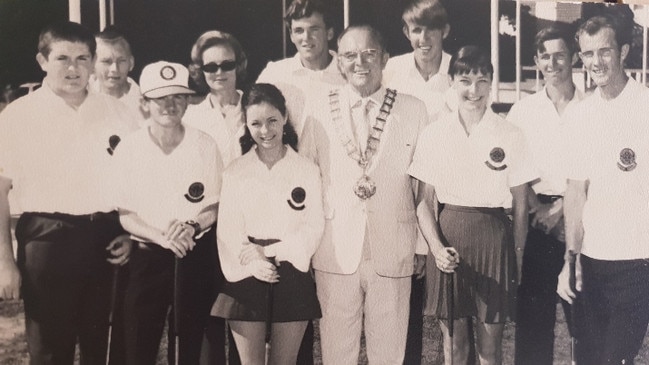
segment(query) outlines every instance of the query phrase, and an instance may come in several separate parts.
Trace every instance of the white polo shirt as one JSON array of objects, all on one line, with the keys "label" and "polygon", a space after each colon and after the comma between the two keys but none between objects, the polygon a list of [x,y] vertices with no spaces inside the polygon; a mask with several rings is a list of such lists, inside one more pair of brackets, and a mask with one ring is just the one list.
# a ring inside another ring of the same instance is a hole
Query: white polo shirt
[{"label": "white polo shirt", "polygon": [[110,211],[112,207],[105,194],[110,188],[112,154],[124,137],[139,128],[124,104],[107,95],[91,92],[76,110],[50,89],[46,78],[41,88],[9,104],[0,115],[0,175],[13,180],[13,188],[9,195],[12,214],[27,212],[58,212],[70,214],[87,214],[100,211]]},{"label": "white polo shirt", "polygon": [[488,109],[482,119],[468,137],[456,112],[445,114],[440,120],[427,126],[419,137],[413,160],[408,172],[412,176],[426,183],[434,186],[440,202],[455,205],[477,207],[501,207],[508,208],[512,206],[511,188],[533,180],[539,176],[533,167],[530,154],[523,135],[519,128],[506,121]]},{"label": "white polo shirt", "polygon": [[344,79],[337,68],[337,56],[335,52],[329,51],[332,59],[329,65],[324,70],[311,70],[303,66],[298,52],[293,57],[273,62],[269,62],[256,81],[258,83],[269,83],[275,85],[283,94],[287,102],[287,107],[289,114],[289,119],[300,137],[303,127],[303,115],[305,103],[311,97],[321,95],[327,95],[330,90],[338,88],[346,84]]},{"label": "white polo shirt", "polygon": [[633,80],[629,80],[620,95],[611,100],[602,99],[599,88],[568,113],[563,114],[568,127],[564,160],[568,179],[589,181],[587,197],[583,213],[584,238],[581,253],[593,258],[603,260],[617,260],[649,258],[649,97],[647,89]]},{"label": "white polo shirt", "polygon": [[[140,89],[136,82],[128,76],[129,91],[125,94],[121,96],[118,100],[125,104],[133,114],[134,118],[138,121],[139,126],[144,126],[146,119],[141,108],[141,94]],[[99,89],[99,84],[96,80],[96,77],[92,76],[89,83],[89,89],[97,93],[101,93]]]},{"label": "white polo shirt", "polygon": [[115,155],[116,163],[115,201],[118,208],[135,212],[143,221],[161,231],[167,231],[170,223],[175,219],[182,221],[194,219],[205,207],[218,202],[221,185],[222,161],[215,143],[207,134],[190,127],[185,127],[185,135],[180,144],[170,154],[165,154],[153,141],[148,127],[141,129],[124,140]]},{"label": "white polo shirt", "polygon": [[277,239],[281,241],[272,245],[275,250],[277,260],[290,262],[298,269],[304,272],[308,271],[311,259],[319,244],[324,228],[324,219],[320,173],[317,166],[288,147],[285,157],[279,161],[270,169],[257,157],[256,146],[248,153],[233,161],[224,173],[217,229],[217,236],[220,262],[226,279],[231,282],[239,281],[249,276],[240,262],[239,255],[243,242],[247,242],[249,236],[259,239]]},{"label": "white polo shirt", "polygon": [[[556,162],[561,151],[564,123],[553,103],[548,96],[546,88],[520,100],[513,105],[506,119],[521,129],[527,140],[534,163],[541,177],[532,186],[536,194],[557,195],[563,195],[565,191],[566,181],[563,171]],[[576,88],[573,97],[564,109],[565,114],[584,98],[584,93]]]},{"label": "white polo shirt", "polygon": [[451,87],[450,78],[448,75],[448,70],[451,58],[449,54],[443,52],[439,70],[436,74],[430,77],[426,82],[417,69],[415,58],[413,52],[389,58],[383,74],[383,84],[389,88],[395,89],[400,93],[409,94],[418,98],[426,104],[427,111],[430,119],[435,120],[444,108],[447,97],[445,93]]},{"label": "white polo shirt", "polygon": [[200,130],[208,134],[215,140],[222,158],[224,166],[228,166],[230,162],[241,155],[241,148],[239,142],[239,138],[245,133],[245,123],[241,103],[241,98],[242,92],[238,90],[240,97],[237,105],[223,108],[219,105],[213,105],[208,94],[204,101],[196,105],[189,105],[183,119],[184,124]]}]

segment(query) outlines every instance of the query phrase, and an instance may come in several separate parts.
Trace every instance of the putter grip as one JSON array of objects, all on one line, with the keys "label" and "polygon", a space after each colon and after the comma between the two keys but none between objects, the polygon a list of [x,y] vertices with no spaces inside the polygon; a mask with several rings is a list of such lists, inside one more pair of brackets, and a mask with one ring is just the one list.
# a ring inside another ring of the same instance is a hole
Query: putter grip
[{"label": "putter grip", "polygon": [[574,292],[576,289],[576,255],[573,251],[569,251],[568,259],[569,261],[569,283],[570,289]]}]

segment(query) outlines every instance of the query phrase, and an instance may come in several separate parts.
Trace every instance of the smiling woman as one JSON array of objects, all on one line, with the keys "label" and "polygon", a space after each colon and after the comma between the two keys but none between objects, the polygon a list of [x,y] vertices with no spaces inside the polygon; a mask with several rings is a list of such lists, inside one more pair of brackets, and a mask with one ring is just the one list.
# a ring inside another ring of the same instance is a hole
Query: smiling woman
[{"label": "smiling woman", "polygon": [[[320,175],[316,166],[296,153],[297,136],[287,117],[286,102],[280,91],[272,84],[255,84],[243,95],[242,102],[246,118],[246,131],[241,140],[243,156],[232,162],[224,174],[217,237],[220,262],[227,280],[212,309],[212,315],[227,319],[243,364],[295,364],[299,348],[309,320],[320,317],[321,313],[310,268],[310,261],[320,242],[324,224]],[[273,345],[270,350],[271,336]]]}]

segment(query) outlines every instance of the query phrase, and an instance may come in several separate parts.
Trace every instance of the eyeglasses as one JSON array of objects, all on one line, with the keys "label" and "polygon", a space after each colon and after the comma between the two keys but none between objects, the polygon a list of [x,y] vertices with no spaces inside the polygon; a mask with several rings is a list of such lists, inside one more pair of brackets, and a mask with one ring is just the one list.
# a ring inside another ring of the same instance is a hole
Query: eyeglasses
[{"label": "eyeglasses", "polygon": [[579,52],[580,57],[584,60],[588,61],[592,60],[595,57],[596,53],[599,57],[609,59],[614,55],[615,51],[615,49],[611,48],[603,48],[593,51],[591,51]]},{"label": "eyeglasses", "polygon": [[366,50],[354,51],[346,52],[339,55],[345,62],[353,63],[358,57],[360,55],[362,61],[367,62],[374,62],[377,58],[379,54],[379,49],[364,49]]},{"label": "eyeglasses", "polygon": [[230,71],[235,69],[237,65],[237,61],[225,61],[220,64],[215,63],[213,62],[206,64],[205,64],[200,67],[203,72],[210,73],[216,73],[220,69],[224,71]]}]

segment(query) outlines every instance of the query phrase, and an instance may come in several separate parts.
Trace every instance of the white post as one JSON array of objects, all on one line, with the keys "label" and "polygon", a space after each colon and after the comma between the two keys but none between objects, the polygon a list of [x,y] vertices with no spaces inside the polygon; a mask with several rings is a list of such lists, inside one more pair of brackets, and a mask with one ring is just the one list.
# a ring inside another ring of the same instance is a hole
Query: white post
[{"label": "white post", "polygon": [[515,45],[516,53],[516,82],[515,87],[516,97],[516,101],[520,100],[521,96],[521,73],[522,69],[521,52],[521,0],[516,0],[516,25],[515,23],[516,31]]},{"label": "white post", "polygon": [[69,20],[72,22],[81,23],[81,0],[69,0]]},{"label": "white post", "polygon": [[350,14],[349,13],[350,9],[350,5],[349,1],[351,0],[344,0],[343,4],[344,8],[344,28],[347,28],[349,25]]},{"label": "white post", "polygon": [[281,22],[282,36],[282,42],[283,58],[287,58],[287,30],[285,26],[284,19],[284,15],[286,11],[286,0],[282,0],[282,16],[280,22]]},{"label": "white post", "polygon": [[499,101],[499,53],[499,5],[498,0],[491,0],[491,39],[491,60],[494,70],[491,96],[494,103]]},{"label": "white post", "polygon": [[114,25],[115,23],[115,17],[114,4],[114,0],[110,0],[109,3],[109,9],[110,25]]},{"label": "white post", "polygon": [[106,0],[99,0],[99,31],[103,31],[105,29],[107,21],[107,13],[106,15],[107,5]]},{"label": "white post", "polygon": [[642,74],[641,81],[643,85],[646,85],[647,61],[648,36],[648,28],[649,24],[647,24],[649,20],[649,6],[644,5],[644,12],[645,18],[643,22],[643,42],[642,65]]}]

